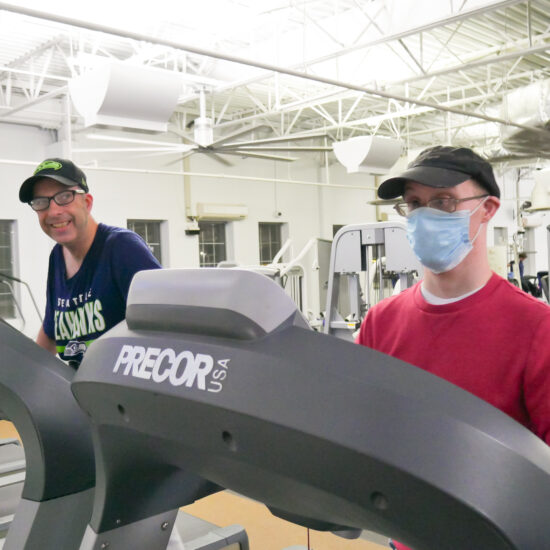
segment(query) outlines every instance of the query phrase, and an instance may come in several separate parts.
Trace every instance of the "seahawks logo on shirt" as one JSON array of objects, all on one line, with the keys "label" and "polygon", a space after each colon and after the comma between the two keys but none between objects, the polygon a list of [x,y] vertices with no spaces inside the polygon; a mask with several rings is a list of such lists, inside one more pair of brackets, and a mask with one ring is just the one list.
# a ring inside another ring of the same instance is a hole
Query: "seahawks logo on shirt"
[{"label": "seahawks logo on shirt", "polygon": [[72,340],[73,341],[68,342],[63,352],[65,357],[73,357],[81,353],[84,354],[88,348],[84,342]]}]

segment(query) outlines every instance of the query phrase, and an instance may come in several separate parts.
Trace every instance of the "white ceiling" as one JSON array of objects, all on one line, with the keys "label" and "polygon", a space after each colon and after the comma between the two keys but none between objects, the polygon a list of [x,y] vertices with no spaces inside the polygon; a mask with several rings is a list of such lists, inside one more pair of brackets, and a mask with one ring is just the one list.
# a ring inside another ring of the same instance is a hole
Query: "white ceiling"
[{"label": "white ceiling", "polygon": [[[212,119],[214,144],[184,153],[219,151],[222,161],[235,151],[255,152],[256,156],[295,158],[307,152],[302,147],[329,148],[332,142],[361,134],[401,138],[409,150],[442,143],[471,146],[496,160],[550,158],[549,124],[550,114],[550,0],[234,0],[190,2],[158,0],[140,8],[136,3],[97,1],[89,4],[49,0],[46,14],[39,1],[28,0],[9,4],[0,2],[0,122],[26,123],[57,131],[75,138],[99,132],[104,135],[113,129],[85,127],[83,118],[66,102],[69,81],[89,68],[98,57],[167,69],[182,74],[181,92],[167,134],[132,131],[132,139],[194,141],[193,122],[201,113],[201,92],[204,100],[202,114]],[[216,148],[217,140],[236,134],[223,142],[223,150]],[[309,135],[318,136],[307,140],[294,140]]]}]

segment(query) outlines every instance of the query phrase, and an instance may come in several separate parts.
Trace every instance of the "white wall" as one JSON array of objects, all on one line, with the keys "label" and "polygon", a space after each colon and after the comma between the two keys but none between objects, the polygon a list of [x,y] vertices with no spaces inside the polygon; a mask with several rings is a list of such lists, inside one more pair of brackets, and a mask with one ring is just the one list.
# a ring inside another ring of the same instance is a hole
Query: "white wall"
[{"label": "white wall", "polygon": [[[257,264],[259,259],[258,222],[282,222],[288,224],[289,235],[293,241],[292,253],[296,255],[311,237],[332,238],[332,225],[374,220],[374,208],[366,203],[374,197],[374,178],[366,174],[348,174],[335,162],[329,167],[328,186],[289,183],[281,180],[298,180],[308,183],[327,183],[327,172],[320,154],[313,153],[291,164],[267,160],[234,158],[234,167],[226,167],[204,155],[192,155],[187,168],[191,173],[214,174],[210,177],[190,176],[192,204],[206,202],[247,205],[249,214],[245,220],[233,222],[229,233],[233,238],[234,260],[243,265]],[[162,244],[167,248],[165,267],[199,267],[198,236],[185,236],[186,216],[183,175],[146,173],[145,169],[182,171],[182,162],[166,166],[170,158],[155,157],[134,159],[115,157],[102,161],[101,167],[88,166],[90,157],[75,154],[73,158],[86,172],[91,192],[94,198],[93,214],[97,221],[125,227],[127,219],[147,219],[166,220],[168,241]],[[36,165],[51,154],[45,150],[56,137],[50,132],[29,127],[0,124],[0,167],[3,185],[3,196],[0,205],[0,218],[17,220],[19,268],[18,276],[29,283],[42,311],[45,304],[45,287],[48,257],[52,243],[41,231],[33,211],[18,201],[18,190],[23,180],[31,175]],[[22,291],[24,312],[27,322],[24,332],[34,338],[40,324],[30,302]],[[251,180],[240,180],[234,176],[247,176]],[[11,161],[29,161],[19,166]],[[116,170],[115,165],[132,171]]]},{"label": "white wall", "polygon": [[[247,205],[249,214],[245,220],[232,222],[229,234],[233,238],[231,259],[243,265],[257,264],[259,259],[258,222],[282,222],[288,224],[289,235],[293,241],[291,257],[297,255],[311,237],[332,238],[332,226],[375,221],[375,208],[366,203],[374,198],[375,177],[365,174],[348,174],[338,162],[332,161],[328,169],[320,153],[309,153],[296,162],[290,163],[232,157],[233,167],[227,167],[204,155],[194,154],[186,164],[186,170],[194,174],[211,174],[207,177],[196,175],[189,176],[191,207],[198,202],[206,202]],[[169,163],[174,157],[151,157],[131,158],[114,155],[101,161],[101,167],[90,164],[91,158],[80,154],[73,158],[86,171],[94,201],[93,214],[98,221],[113,225],[126,226],[127,219],[147,219],[166,220],[167,241],[163,242],[165,267],[197,267],[199,263],[198,236],[184,235],[187,222],[182,162]],[[48,256],[53,243],[40,231],[34,211],[18,201],[18,192],[21,182],[32,173],[36,165],[51,154],[48,150],[56,136],[50,131],[10,124],[0,124],[0,167],[2,178],[2,198],[0,202],[0,219],[17,220],[17,275],[29,284],[41,310],[45,304],[45,288]],[[488,244],[493,245],[493,227],[508,227],[509,244],[517,233],[515,186],[518,172],[514,169],[496,175],[502,189],[502,207],[490,226]],[[531,274],[548,268],[547,226],[550,222],[550,213],[542,212],[540,226],[527,230],[523,237],[523,248],[528,250],[527,272]],[[39,320],[25,289],[20,289],[26,322],[24,333],[34,337],[39,327]],[[533,182],[528,171],[520,183],[520,202],[529,198]],[[158,170],[173,171],[169,174],[158,174]],[[288,183],[288,179],[305,183]]]},{"label": "white wall", "polygon": [[[0,219],[16,221],[17,242],[16,275],[27,282],[30,286],[42,313],[45,306],[45,291],[48,256],[53,243],[40,231],[35,213],[26,205],[19,202],[18,193],[22,181],[32,173],[37,164],[36,160],[45,156],[45,149],[52,140],[50,133],[29,127],[6,124],[0,124],[0,159],[9,159],[21,162],[21,164],[0,164],[1,182]],[[25,320],[24,332],[34,337],[38,330],[40,323],[27,291],[19,285],[15,285],[20,294]],[[20,319],[13,324],[18,328],[23,327]]]}]

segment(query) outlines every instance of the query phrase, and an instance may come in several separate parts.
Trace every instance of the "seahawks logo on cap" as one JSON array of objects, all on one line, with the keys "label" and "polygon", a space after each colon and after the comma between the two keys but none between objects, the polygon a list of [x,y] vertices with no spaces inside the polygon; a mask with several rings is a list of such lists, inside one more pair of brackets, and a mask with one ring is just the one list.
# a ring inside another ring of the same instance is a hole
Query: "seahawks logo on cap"
[{"label": "seahawks logo on cap", "polygon": [[58,170],[62,168],[62,164],[58,162],[50,160],[45,160],[47,161],[42,162],[36,169],[33,175],[34,175],[43,170],[48,169]]}]

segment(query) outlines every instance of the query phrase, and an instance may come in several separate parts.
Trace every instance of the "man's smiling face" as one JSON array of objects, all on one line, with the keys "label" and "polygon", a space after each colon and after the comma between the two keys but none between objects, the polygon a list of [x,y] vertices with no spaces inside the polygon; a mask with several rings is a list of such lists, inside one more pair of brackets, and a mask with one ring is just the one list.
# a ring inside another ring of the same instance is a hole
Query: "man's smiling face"
[{"label": "man's smiling face", "polygon": [[[76,244],[85,237],[92,203],[91,195],[84,195],[76,194],[72,203],[62,206],[57,205],[54,200],[51,200],[48,208],[37,212],[40,225],[44,232],[59,244],[64,245]],[[33,197],[51,197],[61,191],[79,188],[75,186],[70,188],[52,179],[45,178],[38,181],[34,186]]]}]

